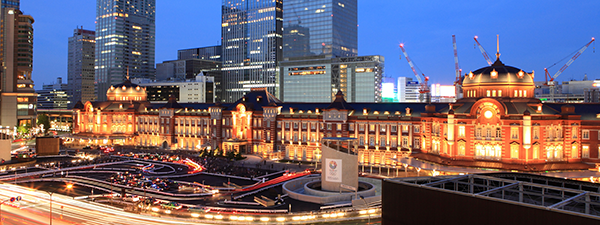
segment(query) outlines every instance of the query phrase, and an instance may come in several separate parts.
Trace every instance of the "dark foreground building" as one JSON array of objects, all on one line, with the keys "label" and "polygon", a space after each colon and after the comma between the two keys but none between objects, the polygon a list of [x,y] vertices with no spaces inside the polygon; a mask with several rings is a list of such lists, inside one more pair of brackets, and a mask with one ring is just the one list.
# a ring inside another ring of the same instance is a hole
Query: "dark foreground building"
[{"label": "dark foreground building", "polygon": [[473,174],[456,176],[397,178],[384,180],[382,190],[382,221],[384,225],[393,224],[421,225],[426,224],[459,224],[463,225],[476,224],[503,224],[600,224],[600,184],[569,180],[529,174],[513,173],[495,173],[493,174]]}]

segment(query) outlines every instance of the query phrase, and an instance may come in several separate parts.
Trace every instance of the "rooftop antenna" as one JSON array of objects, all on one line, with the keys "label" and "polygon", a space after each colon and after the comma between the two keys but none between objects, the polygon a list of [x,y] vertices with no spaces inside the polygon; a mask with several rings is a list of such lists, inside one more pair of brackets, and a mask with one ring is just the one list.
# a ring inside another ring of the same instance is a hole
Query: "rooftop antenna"
[{"label": "rooftop antenna", "polygon": [[496,55],[498,61],[500,56],[499,49],[499,35],[497,35],[497,52]]}]

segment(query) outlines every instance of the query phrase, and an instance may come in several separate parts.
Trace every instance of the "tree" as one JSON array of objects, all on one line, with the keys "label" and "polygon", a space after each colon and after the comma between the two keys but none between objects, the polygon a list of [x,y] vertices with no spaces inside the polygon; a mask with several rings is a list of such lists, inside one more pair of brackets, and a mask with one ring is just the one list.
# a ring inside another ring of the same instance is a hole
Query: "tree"
[{"label": "tree", "polygon": [[49,118],[47,115],[48,114],[39,114],[37,120],[37,124],[38,126],[43,125],[44,131],[44,133],[47,133],[50,127],[50,123]]},{"label": "tree", "polygon": [[23,136],[29,134],[29,132],[31,128],[31,124],[27,123],[26,124],[20,125],[17,129],[18,135]]}]

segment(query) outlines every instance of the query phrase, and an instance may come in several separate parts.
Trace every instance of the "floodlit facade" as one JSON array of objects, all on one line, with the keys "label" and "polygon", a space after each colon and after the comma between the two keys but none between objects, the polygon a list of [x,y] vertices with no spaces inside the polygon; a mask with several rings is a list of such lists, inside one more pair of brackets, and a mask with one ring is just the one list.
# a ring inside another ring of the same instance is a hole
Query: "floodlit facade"
[{"label": "floodlit facade", "polygon": [[69,108],[72,108],[76,102],[80,101],[84,102],[89,101],[94,101],[96,98],[94,80],[95,82],[95,70],[94,66],[95,60],[95,32],[90,30],[85,30],[82,28],[78,28],[73,31],[73,36],[68,39],[68,83],[70,87],[68,91],[70,98]]},{"label": "floodlit facade", "polygon": [[97,0],[96,7],[96,16],[95,79],[97,99],[102,101],[107,99],[105,93],[110,87],[123,82],[128,74],[132,78],[145,78],[154,79],[155,73],[155,20],[156,0]]},{"label": "floodlit facade", "polygon": [[[505,169],[510,170],[531,171],[587,169],[600,162],[600,104],[545,104],[533,96],[534,85],[533,80],[534,74],[505,64],[498,60],[493,65],[470,72],[462,79],[464,97],[453,103],[377,103],[347,102],[343,92],[339,89],[333,101],[323,103],[317,102],[283,102],[276,98],[265,89],[253,89],[234,103],[222,104],[208,103],[178,104],[173,97],[165,104],[145,104],[123,95],[111,98],[112,92],[107,93],[111,101],[87,103],[74,111],[74,134],[86,137],[106,135],[107,139],[111,137],[109,130],[111,119],[103,119],[103,115],[117,112],[126,115],[122,121],[129,135],[128,144],[139,146],[158,146],[163,148],[197,150],[208,147],[259,155],[263,157],[315,162],[320,160],[321,152],[320,140],[325,137],[348,137],[357,139],[358,159],[360,165],[388,167],[398,166],[396,159],[409,155],[424,160],[446,165]],[[114,90],[131,90],[117,85]],[[128,84],[137,89],[138,85]]]}]

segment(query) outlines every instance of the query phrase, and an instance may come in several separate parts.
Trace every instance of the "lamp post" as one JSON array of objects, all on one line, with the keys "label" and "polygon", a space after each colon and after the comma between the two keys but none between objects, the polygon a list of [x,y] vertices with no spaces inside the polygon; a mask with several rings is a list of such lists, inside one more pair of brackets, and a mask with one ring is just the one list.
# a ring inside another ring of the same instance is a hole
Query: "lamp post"
[{"label": "lamp post", "polygon": [[[53,220],[52,215],[52,201],[53,203],[52,195],[56,192],[46,191],[45,191],[49,196],[50,201],[49,206],[49,224],[52,225]],[[68,189],[72,189],[73,185],[74,184],[67,184],[66,188]],[[53,190],[55,191],[58,189]]]},{"label": "lamp post", "polygon": [[49,211],[49,217],[50,221],[49,224],[52,225],[52,220],[53,222],[52,217],[52,195],[55,193],[48,191],[45,192],[49,195],[50,202],[49,205],[50,206]]}]

